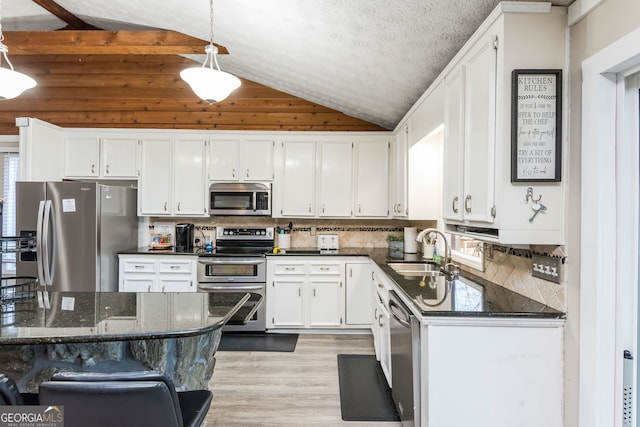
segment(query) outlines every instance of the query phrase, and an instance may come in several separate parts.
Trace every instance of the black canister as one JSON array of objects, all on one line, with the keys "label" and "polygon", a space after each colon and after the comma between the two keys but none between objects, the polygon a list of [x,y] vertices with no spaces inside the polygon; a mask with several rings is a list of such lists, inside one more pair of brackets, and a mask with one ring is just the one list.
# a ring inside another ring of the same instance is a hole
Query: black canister
[{"label": "black canister", "polygon": [[194,230],[194,224],[190,223],[180,223],[176,224],[175,235],[175,252],[193,252]]}]

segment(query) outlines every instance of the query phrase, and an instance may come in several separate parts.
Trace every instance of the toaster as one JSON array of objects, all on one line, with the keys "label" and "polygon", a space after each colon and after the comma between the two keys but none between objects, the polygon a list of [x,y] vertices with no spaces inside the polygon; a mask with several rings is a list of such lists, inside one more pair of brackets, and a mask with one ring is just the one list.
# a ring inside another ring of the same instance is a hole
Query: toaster
[{"label": "toaster", "polygon": [[339,249],[338,236],[337,234],[323,234],[318,236],[317,245],[318,249],[323,250],[332,250]]}]

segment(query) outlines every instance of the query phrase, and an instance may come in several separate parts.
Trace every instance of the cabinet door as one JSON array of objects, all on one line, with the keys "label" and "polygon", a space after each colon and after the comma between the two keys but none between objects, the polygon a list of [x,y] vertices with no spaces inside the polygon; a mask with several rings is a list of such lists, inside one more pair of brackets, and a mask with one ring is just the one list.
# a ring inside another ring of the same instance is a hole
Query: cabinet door
[{"label": "cabinet door", "polygon": [[272,305],[271,319],[274,327],[304,327],[303,292],[304,279],[298,279],[283,280],[275,279],[272,283],[270,290],[272,294],[269,298]]},{"label": "cabinet door", "polygon": [[389,312],[383,304],[378,305],[379,315],[378,319],[379,327],[380,364],[389,386],[391,386],[392,381],[391,370],[391,353],[390,330],[390,316]]},{"label": "cabinet door", "polygon": [[460,66],[447,76],[445,83],[445,96],[444,159],[443,184],[443,202],[442,213],[444,219],[463,220],[463,192],[464,140],[464,67]]},{"label": "cabinet door", "polygon": [[408,194],[408,179],[407,156],[409,133],[409,126],[405,125],[398,133],[395,138],[392,148],[392,157],[393,161],[392,176],[392,207],[391,211],[393,216],[397,218],[406,218],[408,215],[408,208],[407,204]]},{"label": "cabinet door", "polygon": [[196,291],[193,280],[188,276],[180,275],[176,275],[174,278],[170,275],[159,275],[158,285],[156,291],[159,292],[194,292]]},{"label": "cabinet door", "polygon": [[241,167],[240,174],[242,180],[255,181],[269,181],[273,180],[273,148],[274,142],[270,139],[248,139],[242,141],[240,147],[240,161]]},{"label": "cabinet door", "polygon": [[139,178],[138,205],[139,214],[144,215],[171,215],[172,164],[172,141],[169,139],[145,139],[142,141],[141,156],[141,173]]},{"label": "cabinet door", "polygon": [[386,141],[373,141],[371,142],[358,142],[357,147],[356,182],[356,195],[355,216],[380,217],[387,217],[389,213],[388,211],[389,195],[388,187],[389,153],[389,143]]},{"label": "cabinet door", "polygon": [[103,138],[101,146],[101,173],[104,177],[115,178],[136,178],[138,169],[137,160],[137,139],[133,138]]},{"label": "cabinet door", "polygon": [[345,316],[347,325],[371,325],[371,308],[374,302],[371,290],[371,267],[369,263],[346,263],[346,293]]},{"label": "cabinet door", "polygon": [[154,276],[144,276],[136,277],[127,275],[120,280],[119,292],[150,292],[155,290],[154,280]]},{"label": "cabinet door", "polygon": [[465,220],[479,221],[493,223],[494,188],[495,129],[496,77],[496,51],[494,46],[495,36],[489,35],[478,42],[475,50],[471,52],[470,60],[466,63],[465,78],[465,150],[464,199],[463,203]]},{"label": "cabinet door", "polygon": [[65,176],[70,177],[98,177],[100,173],[99,168],[99,139],[96,137],[73,137],[71,138],[66,138],[64,144],[64,162]]},{"label": "cabinet door", "polygon": [[342,281],[339,279],[331,279],[328,278],[320,280],[310,280],[310,286],[309,293],[307,298],[308,322],[309,327],[338,327],[342,325],[343,321],[342,306],[343,308],[343,293]]},{"label": "cabinet door", "polygon": [[174,170],[173,189],[174,200],[173,211],[177,216],[203,216],[207,213],[206,194],[207,196],[206,183],[205,167],[206,145],[204,139],[179,139],[174,142],[173,157]]},{"label": "cabinet door", "polygon": [[234,181],[238,180],[238,161],[239,139],[220,139],[216,138],[211,140],[210,145],[210,155],[208,179],[211,180],[230,181]]},{"label": "cabinet door", "polygon": [[336,217],[350,217],[352,214],[352,208],[353,204],[352,197],[353,144],[342,142],[319,142],[319,156],[320,164],[318,192],[319,190],[319,216]]},{"label": "cabinet door", "polygon": [[314,216],[315,212],[315,143],[307,141],[287,141],[283,143],[283,166],[282,181],[278,187],[281,189],[280,199],[281,201],[281,215],[299,217]]}]

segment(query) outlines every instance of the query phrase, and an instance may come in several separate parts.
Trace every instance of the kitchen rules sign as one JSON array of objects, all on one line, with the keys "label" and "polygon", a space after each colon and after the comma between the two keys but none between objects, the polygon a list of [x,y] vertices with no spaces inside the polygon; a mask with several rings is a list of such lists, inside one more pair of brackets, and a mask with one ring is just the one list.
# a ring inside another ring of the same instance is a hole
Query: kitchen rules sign
[{"label": "kitchen rules sign", "polygon": [[512,75],[512,147],[511,182],[557,182],[561,180],[561,124],[562,70],[513,70]]}]

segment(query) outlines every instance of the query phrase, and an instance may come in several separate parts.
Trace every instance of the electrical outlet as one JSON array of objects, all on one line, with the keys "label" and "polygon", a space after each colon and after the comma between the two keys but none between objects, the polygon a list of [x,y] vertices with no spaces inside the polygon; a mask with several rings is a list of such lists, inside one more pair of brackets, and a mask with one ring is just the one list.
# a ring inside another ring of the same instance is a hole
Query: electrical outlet
[{"label": "electrical outlet", "polygon": [[532,276],[557,283],[560,283],[561,274],[561,259],[549,256],[532,254]]},{"label": "electrical outlet", "polygon": [[315,226],[311,226],[310,229],[310,234],[311,236],[315,236],[316,234],[316,230],[317,230]]}]

